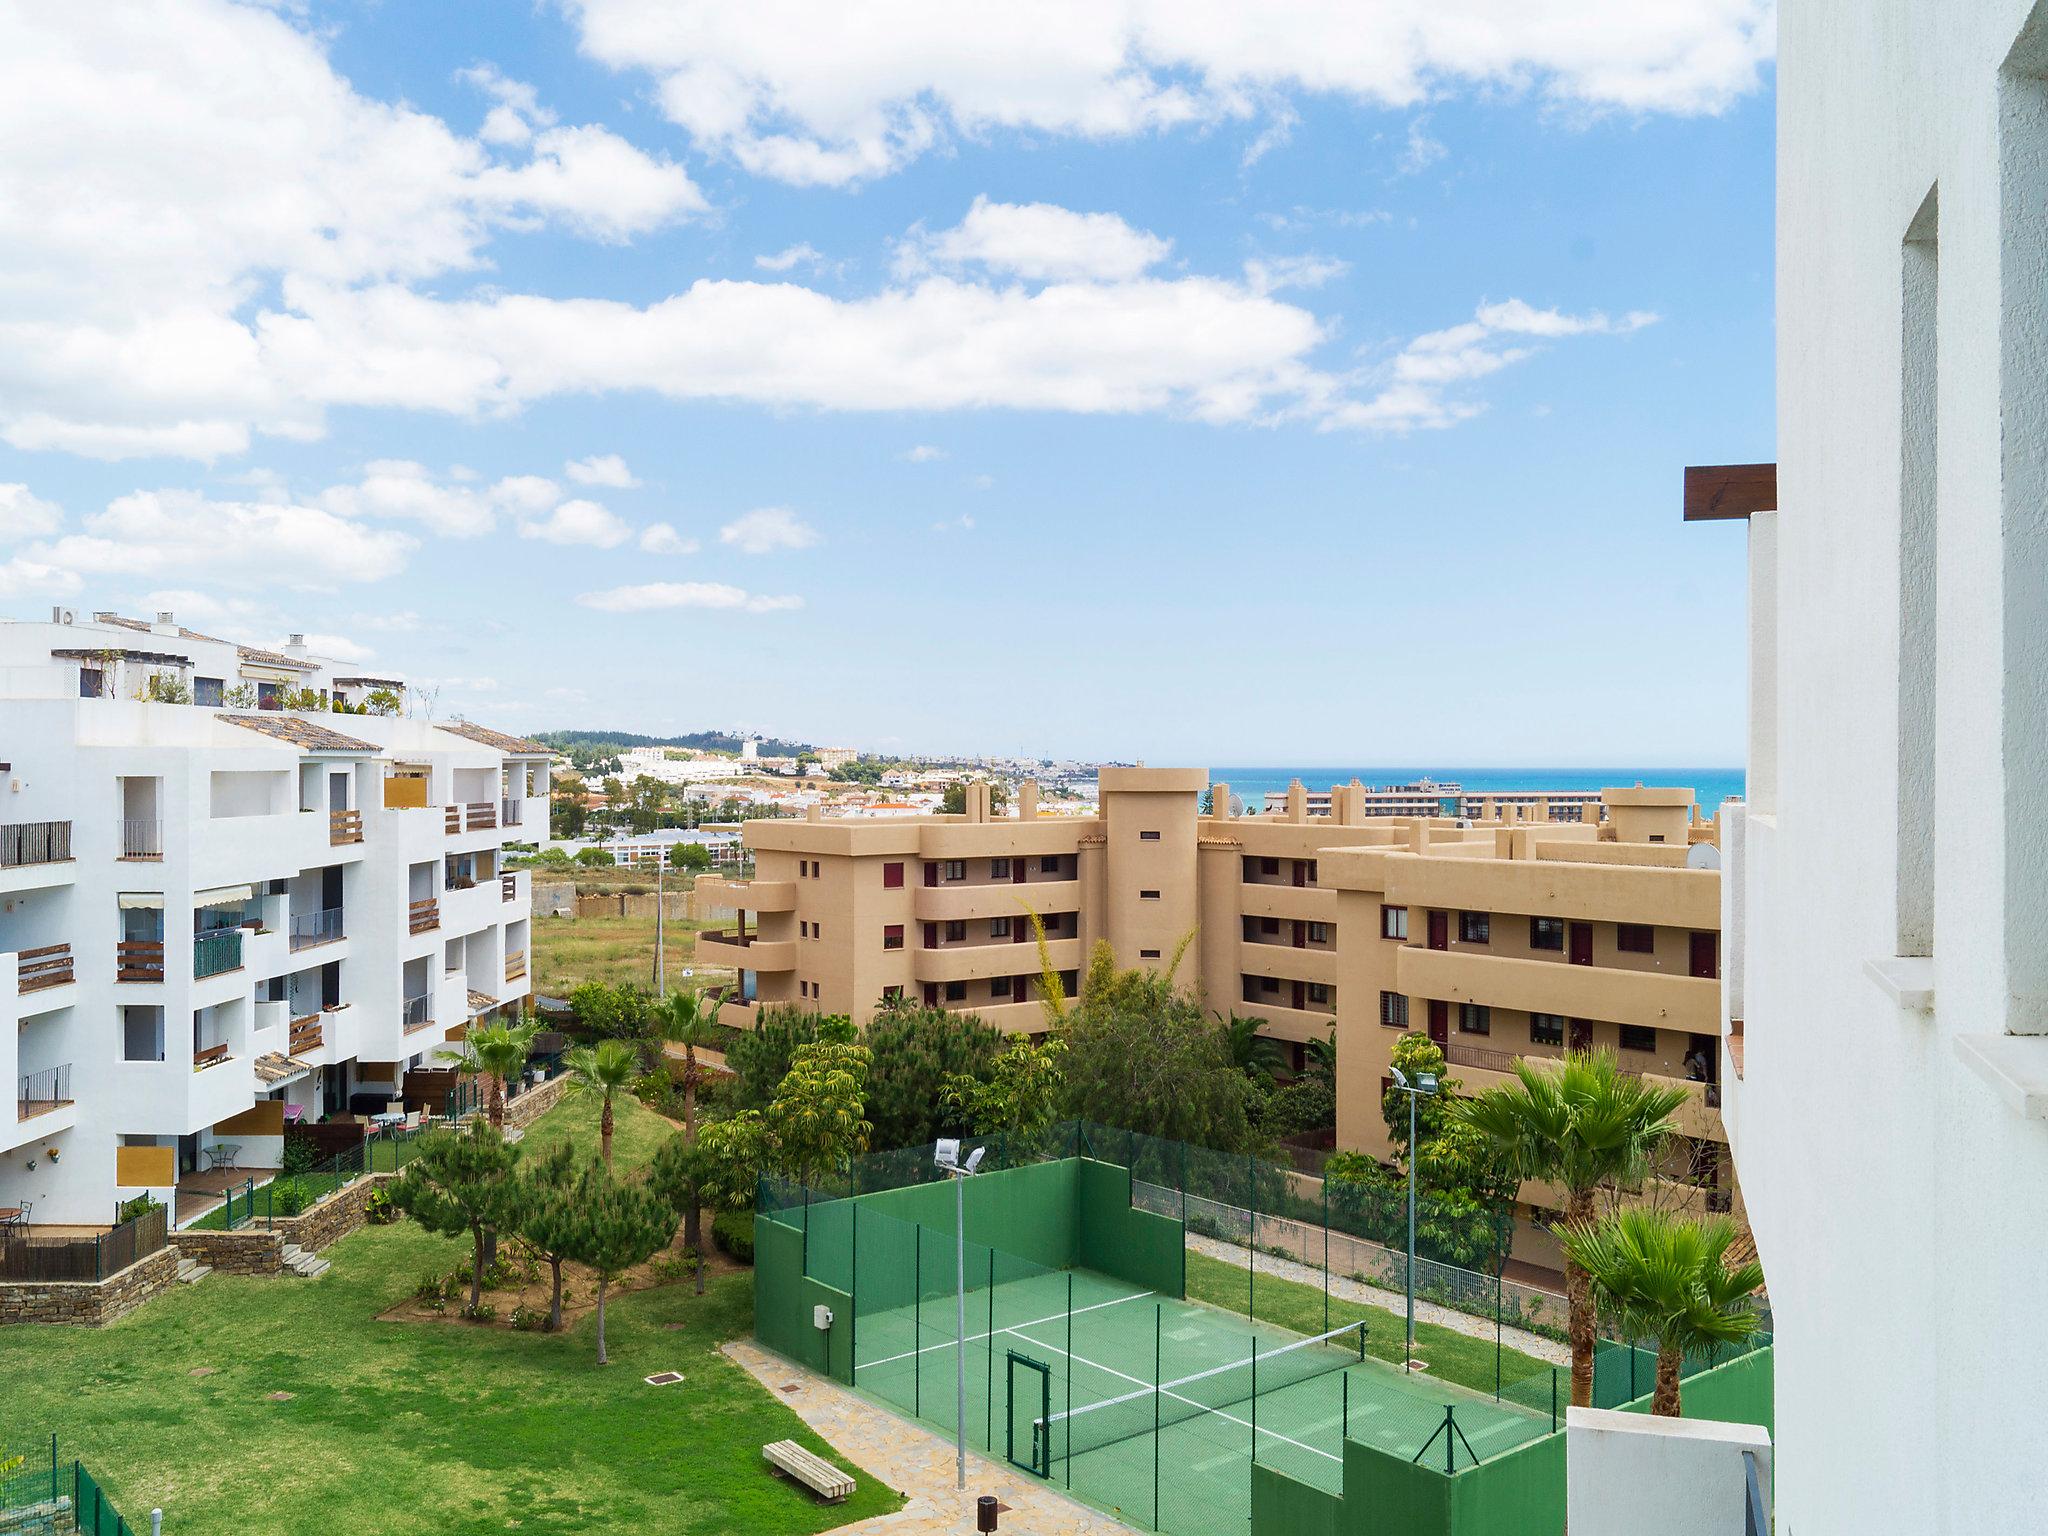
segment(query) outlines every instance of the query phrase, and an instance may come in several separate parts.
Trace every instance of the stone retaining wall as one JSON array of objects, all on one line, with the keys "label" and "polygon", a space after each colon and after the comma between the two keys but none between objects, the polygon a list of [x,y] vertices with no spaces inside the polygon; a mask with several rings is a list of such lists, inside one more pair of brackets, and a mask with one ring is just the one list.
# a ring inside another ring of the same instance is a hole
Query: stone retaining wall
[{"label": "stone retaining wall", "polygon": [[254,1228],[236,1231],[186,1230],[174,1234],[173,1241],[182,1255],[223,1274],[266,1275],[281,1272],[283,1264],[281,1251],[284,1239],[276,1232]]},{"label": "stone retaining wall", "polygon": [[97,1326],[113,1321],[174,1284],[180,1255],[175,1247],[165,1247],[101,1282],[0,1282],[0,1325],[37,1323]]},{"label": "stone retaining wall", "polygon": [[525,1128],[558,1103],[569,1087],[571,1080],[566,1074],[549,1080],[506,1104],[504,1120],[507,1129]]}]

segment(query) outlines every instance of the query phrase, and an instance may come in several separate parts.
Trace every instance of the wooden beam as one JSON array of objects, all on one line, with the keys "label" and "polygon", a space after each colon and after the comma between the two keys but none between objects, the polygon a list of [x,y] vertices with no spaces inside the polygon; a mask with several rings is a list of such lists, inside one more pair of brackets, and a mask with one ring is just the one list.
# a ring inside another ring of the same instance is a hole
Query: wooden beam
[{"label": "wooden beam", "polygon": [[1687,466],[1684,472],[1683,520],[1688,521],[1745,519],[1756,512],[1778,509],[1776,463],[1707,466]]}]

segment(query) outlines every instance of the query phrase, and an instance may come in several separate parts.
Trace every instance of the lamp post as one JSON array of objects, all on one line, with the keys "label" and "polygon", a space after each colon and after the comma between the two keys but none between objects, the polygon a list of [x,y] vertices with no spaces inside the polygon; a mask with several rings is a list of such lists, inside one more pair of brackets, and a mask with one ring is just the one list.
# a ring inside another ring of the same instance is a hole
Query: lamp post
[{"label": "lamp post", "polygon": [[963,1163],[959,1155],[960,1147],[957,1139],[941,1139],[935,1146],[935,1164],[954,1181],[956,1193],[956,1488],[965,1489],[966,1453],[965,1419],[966,1405],[964,1211],[964,1181],[977,1172],[986,1150],[984,1146],[975,1148]]},{"label": "lamp post", "polygon": [[1403,1372],[1412,1371],[1415,1352],[1416,1181],[1417,1104],[1420,1097],[1436,1095],[1439,1082],[1433,1073],[1419,1073],[1413,1085],[1399,1067],[1389,1066],[1396,1090],[1407,1096],[1409,1109],[1407,1242],[1406,1269],[1406,1344]]}]

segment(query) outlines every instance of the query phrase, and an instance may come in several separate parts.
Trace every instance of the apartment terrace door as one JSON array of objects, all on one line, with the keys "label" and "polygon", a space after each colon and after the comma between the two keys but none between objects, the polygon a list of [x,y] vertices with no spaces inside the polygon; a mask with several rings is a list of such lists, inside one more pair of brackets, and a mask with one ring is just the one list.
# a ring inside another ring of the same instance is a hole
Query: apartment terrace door
[{"label": "apartment terrace door", "polygon": [[1696,931],[1690,934],[1689,975],[1694,978],[1713,979],[1718,978],[1718,933],[1710,931]]},{"label": "apartment terrace door", "polygon": [[1433,999],[1428,1001],[1427,1030],[1430,1040],[1441,1047],[1449,1043],[1448,1002],[1440,999]]},{"label": "apartment terrace door", "polygon": [[1427,947],[1432,950],[1448,950],[1448,912],[1432,910],[1427,915]]},{"label": "apartment terrace door", "polygon": [[1573,965],[1591,966],[1593,962],[1593,929],[1591,923],[1573,922],[1568,928],[1569,960]]}]

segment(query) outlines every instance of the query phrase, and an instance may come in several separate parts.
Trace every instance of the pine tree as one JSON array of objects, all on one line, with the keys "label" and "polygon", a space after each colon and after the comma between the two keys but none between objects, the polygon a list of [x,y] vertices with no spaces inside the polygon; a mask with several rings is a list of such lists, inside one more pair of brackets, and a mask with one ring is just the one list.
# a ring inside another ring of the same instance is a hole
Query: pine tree
[{"label": "pine tree", "polygon": [[577,1221],[568,1233],[567,1256],[591,1269],[597,1280],[596,1316],[598,1364],[608,1364],[605,1329],[608,1286],[632,1267],[648,1259],[672,1240],[676,1230],[676,1214],[665,1200],[646,1184],[617,1180],[600,1165],[593,1165],[582,1174],[573,1197]]},{"label": "pine tree", "polygon": [[551,1273],[550,1332],[561,1329],[563,1296],[562,1266],[580,1221],[575,1204],[577,1177],[574,1154],[570,1142],[562,1141],[523,1164],[515,1193],[515,1229],[549,1266]]},{"label": "pine tree", "polygon": [[469,1305],[473,1311],[479,1302],[486,1257],[486,1235],[516,1213],[515,1171],[519,1149],[506,1143],[499,1130],[475,1121],[467,1131],[439,1130],[429,1133],[392,1189],[392,1203],[428,1230],[446,1236],[470,1235],[474,1243]]}]

